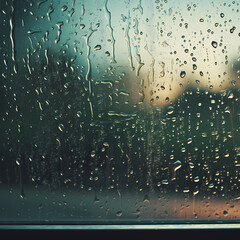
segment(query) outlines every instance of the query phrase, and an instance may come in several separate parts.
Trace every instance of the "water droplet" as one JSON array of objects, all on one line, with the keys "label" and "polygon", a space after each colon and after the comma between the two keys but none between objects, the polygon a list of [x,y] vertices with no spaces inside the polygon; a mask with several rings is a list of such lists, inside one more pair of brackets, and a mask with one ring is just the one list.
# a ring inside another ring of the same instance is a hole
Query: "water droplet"
[{"label": "water droplet", "polygon": [[194,168],[194,164],[191,162],[189,162],[189,166],[191,169]]},{"label": "water droplet", "polygon": [[224,18],[225,14],[224,16],[224,13],[220,13],[220,17],[223,18]]},{"label": "water droplet", "polygon": [[69,85],[69,83],[65,83],[64,85],[64,89],[65,87],[67,89]]},{"label": "water droplet", "polygon": [[187,144],[191,144],[192,142],[192,138],[188,138],[187,140]]},{"label": "water droplet", "polygon": [[79,110],[76,115],[78,115],[76,116],[80,118],[82,114],[81,110],[80,112]]},{"label": "water droplet", "polygon": [[228,158],[230,155],[228,151],[226,151],[224,155],[224,157]]},{"label": "water droplet", "polygon": [[97,45],[94,47],[94,50],[98,51],[96,50],[101,50],[101,45]]},{"label": "water droplet", "polygon": [[194,190],[193,194],[196,195],[199,193],[199,189],[197,185]]},{"label": "water droplet", "polygon": [[182,147],[181,150],[181,152],[186,152],[186,148],[184,147]]},{"label": "water droplet", "polygon": [[108,147],[109,147],[109,143],[108,142],[104,142],[103,145],[103,146]]},{"label": "water droplet", "polygon": [[16,163],[19,167],[20,165],[20,163],[21,159],[19,158],[16,159]]},{"label": "water droplet", "polygon": [[185,187],[183,191],[185,193],[187,193],[191,190],[187,187]]},{"label": "water droplet", "polygon": [[107,50],[105,53],[106,56],[110,56],[110,54]]},{"label": "water droplet", "polygon": [[224,216],[227,216],[228,215],[228,211],[224,210],[223,213]]},{"label": "water droplet", "polygon": [[234,33],[234,30],[237,28],[234,27],[230,29],[230,33]]},{"label": "water droplet", "polygon": [[92,150],[91,155],[92,158],[95,157],[96,153],[96,151],[94,150]]},{"label": "water droplet", "polygon": [[151,203],[150,202],[150,200],[147,194],[144,196],[143,202]]},{"label": "water droplet", "polygon": [[61,11],[64,12],[69,8],[65,5],[63,7],[62,5]]},{"label": "water droplet", "polygon": [[162,180],[162,182],[163,185],[168,185],[169,183],[170,182],[166,179]]},{"label": "water droplet", "polygon": [[228,99],[232,99],[234,96],[233,92],[230,90],[227,95]]},{"label": "water droplet", "polygon": [[186,76],[186,72],[185,71],[181,71],[180,76],[182,78],[184,78]]},{"label": "water droplet", "polygon": [[199,182],[200,178],[199,180],[199,176],[197,176],[194,178],[194,182]]},{"label": "water droplet", "polygon": [[121,217],[122,215],[122,211],[118,211],[116,214],[117,217]]},{"label": "water droplet", "polygon": [[211,184],[210,183],[208,187],[210,188],[213,188],[214,186],[214,184],[212,183]]},{"label": "water droplet", "polygon": [[169,115],[173,113],[174,111],[174,107],[173,106],[169,106],[167,110],[167,114],[169,114]]},{"label": "water droplet", "polygon": [[178,160],[174,162],[173,165],[173,170],[176,171],[182,167],[182,164],[180,160]]},{"label": "water droplet", "polygon": [[63,124],[59,124],[58,127],[58,128],[62,133],[64,130],[64,125]]},{"label": "water droplet", "polygon": [[234,80],[231,81],[232,86],[236,86],[236,81]]},{"label": "water droplet", "polygon": [[202,135],[203,138],[206,138],[207,137],[207,133],[205,132],[203,132]]},{"label": "water droplet", "polygon": [[224,111],[226,112],[224,113],[228,113],[231,114],[231,108],[228,106],[227,106]]},{"label": "water droplet", "polygon": [[216,41],[212,41],[212,43],[211,43],[214,48],[217,48],[218,44]]},{"label": "water droplet", "polygon": [[85,25],[84,24],[80,24],[80,29],[84,29],[85,27]]},{"label": "water droplet", "polygon": [[200,80],[195,80],[195,81],[198,85],[200,82]]}]

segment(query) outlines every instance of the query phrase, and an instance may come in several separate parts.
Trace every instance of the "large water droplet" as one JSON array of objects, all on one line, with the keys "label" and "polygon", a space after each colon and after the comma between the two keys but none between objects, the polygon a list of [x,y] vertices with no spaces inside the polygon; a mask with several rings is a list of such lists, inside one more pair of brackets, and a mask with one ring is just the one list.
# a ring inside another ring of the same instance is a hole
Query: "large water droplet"
[{"label": "large water droplet", "polygon": [[174,111],[174,107],[173,106],[169,106],[167,110],[167,114],[169,114],[169,115],[173,113]]},{"label": "large water droplet", "polygon": [[180,160],[178,160],[174,162],[173,165],[173,170],[176,171],[181,168],[182,164]]},{"label": "large water droplet", "polygon": [[101,45],[97,45],[94,47],[94,50],[98,51],[96,50],[101,50]]},{"label": "large water droplet", "polygon": [[211,43],[214,48],[217,48],[218,44],[216,41],[212,41],[212,43]]},{"label": "large water droplet", "polygon": [[63,7],[62,5],[61,11],[64,12],[69,8],[65,5]]},{"label": "large water droplet", "polygon": [[185,71],[181,71],[180,76],[182,78],[184,78],[186,76],[186,72]]}]

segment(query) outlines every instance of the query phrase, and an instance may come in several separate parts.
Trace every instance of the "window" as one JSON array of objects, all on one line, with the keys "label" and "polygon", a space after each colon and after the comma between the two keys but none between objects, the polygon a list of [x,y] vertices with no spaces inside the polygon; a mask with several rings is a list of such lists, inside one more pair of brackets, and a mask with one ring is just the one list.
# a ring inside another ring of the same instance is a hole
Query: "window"
[{"label": "window", "polygon": [[239,195],[240,179],[240,114],[239,95],[240,54],[239,1],[193,1],[101,0],[58,0],[20,1],[1,1],[0,21],[1,25],[0,51],[1,57],[0,100],[0,221],[12,223],[103,223],[128,223],[132,224],[153,222],[158,223],[191,222],[238,222],[240,217]]}]

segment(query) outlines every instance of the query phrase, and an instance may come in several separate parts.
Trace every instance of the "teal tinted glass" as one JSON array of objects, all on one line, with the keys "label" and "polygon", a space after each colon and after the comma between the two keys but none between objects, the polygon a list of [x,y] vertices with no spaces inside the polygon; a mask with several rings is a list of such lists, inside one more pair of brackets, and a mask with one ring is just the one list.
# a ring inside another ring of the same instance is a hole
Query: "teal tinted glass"
[{"label": "teal tinted glass", "polygon": [[122,223],[192,221],[238,221],[240,217],[239,192],[240,182],[240,92],[240,32],[239,19],[240,1],[217,1],[123,0],[39,0],[13,0],[0,2],[0,70],[0,194],[0,223],[21,223],[71,222],[80,223]]}]

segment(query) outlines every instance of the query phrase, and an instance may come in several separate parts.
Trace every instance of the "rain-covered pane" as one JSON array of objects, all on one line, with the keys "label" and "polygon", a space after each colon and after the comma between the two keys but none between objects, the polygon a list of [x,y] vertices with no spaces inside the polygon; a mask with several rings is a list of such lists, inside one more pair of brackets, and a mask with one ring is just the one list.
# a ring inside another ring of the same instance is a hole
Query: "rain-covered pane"
[{"label": "rain-covered pane", "polygon": [[91,222],[111,223],[116,221],[133,222],[153,220],[157,222],[180,220],[240,220],[240,214],[240,23],[240,1],[201,0],[97,0],[0,0],[0,181],[0,222]]}]

